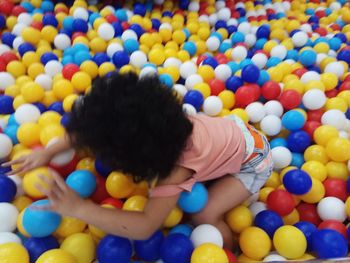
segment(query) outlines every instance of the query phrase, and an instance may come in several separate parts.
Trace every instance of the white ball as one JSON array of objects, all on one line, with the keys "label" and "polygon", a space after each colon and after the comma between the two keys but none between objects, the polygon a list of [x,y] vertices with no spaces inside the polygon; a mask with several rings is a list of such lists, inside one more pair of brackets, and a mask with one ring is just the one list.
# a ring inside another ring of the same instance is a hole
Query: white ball
[{"label": "white ball", "polygon": [[128,39],[132,39],[136,40],[138,39],[137,34],[132,30],[128,29],[123,32],[121,37],[124,42]]},{"label": "white ball", "polygon": [[309,71],[305,73],[304,73],[300,79],[302,83],[303,82],[305,84],[311,81],[317,80],[318,82],[321,78],[321,77],[319,73],[315,71]]},{"label": "white ball", "polygon": [[191,2],[188,7],[188,10],[192,12],[198,12],[200,8],[200,6],[198,2]]},{"label": "white ball", "polygon": [[0,228],[0,232],[13,232],[16,228],[16,223],[19,212],[15,206],[9,203],[3,202],[1,202],[0,205],[0,215],[1,221]]},{"label": "white ball", "polygon": [[194,86],[199,83],[203,83],[203,80],[201,76],[197,74],[192,74],[194,75],[190,75],[187,79],[186,77],[185,84],[185,86],[188,90],[193,89]]},{"label": "white ball", "polygon": [[190,238],[195,248],[201,245],[201,244],[208,243],[214,244],[222,248],[223,246],[223,238],[220,232],[215,226],[208,224],[204,224],[197,226],[192,232]]},{"label": "white ball", "polygon": [[24,30],[24,28],[28,27],[28,26],[22,23],[18,23],[13,27],[12,31],[12,35],[13,34],[17,36],[20,36],[21,35],[23,30]]},{"label": "white ball", "polygon": [[142,68],[147,62],[147,57],[145,53],[143,51],[137,50],[138,51],[134,51],[130,56],[130,64],[138,68]]},{"label": "white ball", "polygon": [[142,78],[146,76],[152,76],[157,75],[157,69],[151,66],[146,66],[148,67],[145,67],[140,71],[139,78]]},{"label": "white ball", "polygon": [[271,254],[271,253],[263,259],[263,262],[271,262],[282,261],[286,261],[287,259],[282,256],[281,256],[277,254]]},{"label": "white ball", "polygon": [[214,69],[216,79],[218,79],[222,81],[226,81],[232,75],[232,71],[230,67],[226,64],[220,64]]},{"label": "white ball", "polygon": [[278,170],[281,169],[282,169],[290,165],[292,160],[292,154],[288,148],[281,146],[279,146],[272,149],[271,148],[272,157],[274,165],[274,168]]},{"label": "white ball", "polygon": [[254,65],[256,65],[259,69],[263,69],[265,67],[268,60],[267,56],[265,54],[261,53],[256,53],[258,54],[253,55],[252,59],[251,59]]},{"label": "white ball", "polygon": [[35,106],[31,104],[23,104],[17,108],[14,114],[15,119],[18,124],[21,124],[29,122],[37,122],[41,114],[39,109]]},{"label": "white ball", "polygon": [[28,26],[32,23],[33,19],[31,15],[28,13],[22,13],[18,16],[17,21],[17,23],[20,23]]},{"label": "white ball", "polygon": [[112,58],[115,52],[119,51],[123,51],[124,49],[122,45],[118,43],[110,43],[112,44],[108,45],[106,52],[109,57]]},{"label": "white ball", "polygon": [[243,22],[239,24],[237,30],[237,31],[242,33],[245,34],[249,34],[251,29],[251,27],[250,23],[247,22]]},{"label": "white ball", "polygon": [[212,26],[214,26],[217,21],[218,21],[218,17],[217,14],[214,13],[210,15],[209,18],[209,24]]},{"label": "white ball", "polygon": [[211,116],[216,116],[221,112],[223,108],[223,104],[220,98],[216,96],[208,96],[204,101],[203,106],[203,110],[206,115]]},{"label": "white ball", "polygon": [[349,133],[345,131],[341,130],[340,132],[339,130],[339,137],[342,138],[349,139],[350,137],[349,138]]},{"label": "white ball", "polygon": [[200,17],[199,15],[198,22],[202,22],[209,23],[209,17],[206,15],[201,15]]},{"label": "white ball", "polygon": [[12,49],[10,47],[4,44],[0,44],[0,55],[1,55],[6,52],[10,51]]},{"label": "white ball", "polygon": [[184,97],[187,92],[187,90],[185,86],[181,84],[175,84],[173,87],[174,90],[183,97]]},{"label": "white ball", "polygon": [[75,8],[73,15],[74,18],[78,18],[82,19],[86,21],[88,21],[89,17],[89,13],[88,12],[85,8],[80,7],[76,7],[78,8]]},{"label": "white ball", "polygon": [[51,60],[46,64],[44,68],[45,68],[45,73],[52,77],[62,72],[63,66],[60,62],[55,60]]},{"label": "white ball", "polygon": [[172,57],[168,57],[170,58],[167,58],[164,62],[163,66],[166,67],[174,66],[178,68],[179,69],[182,63],[182,61],[177,58]]},{"label": "white ball", "polygon": [[282,104],[278,101],[274,100],[273,100],[266,102],[264,105],[265,111],[267,115],[274,115],[278,117],[280,117],[282,116],[284,111],[283,108]]},{"label": "white ball", "polygon": [[329,7],[332,11],[336,11],[340,9],[341,9],[342,5],[338,2],[334,2],[332,3],[331,3]]},{"label": "white ball", "polygon": [[172,30],[172,28],[171,24],[167,23],[162,23],[159,28],[159,31],[161,29],[165,29]]},{"label": "white ball", "polygon": [[285,46],[281,45],[276,45],[278,46],[273,47],[270,53],[271,57],[276,57],[282,60],[284,60],[287,54],[287,50]]},{"label": "white ball", "polygon": [[6,158],[11,153],[13,146],[11,139],[5,134],[1,133],[0,134],[0,160]]},{"label": "white ball", "polygon": [[307,42],[308,38],[308,36],[305,32],[301,31],[300,31],[296,33],[292,36],[292,41],[294,46],[296,47],[300,47],[304,46]]},{"label": "white ball", "polygon": [[251,33],[246,35],[245,36],[245,44],[249,45],[247,46],[249,47],[253,47],[255,44],[257,40],[256,36],[254,36],[256,35]]},{"label": "white ball", "polygon": [[274,136],[281,132],[282,126],[281,119],[278,117],[274,115],[266,115],[262,120],[260,124],[261,130],[266,134],[270,136]]},{"label": "white ball", "polygon": [[206,41],[206,45],[208,49],[208,50],[212,51],[216,51],[219,47],[220,45],[220,41],[217,37],[213,36],[209,37]]},{"label": "white ball", "polygon": [[103,39],[107,41],[112,40],[110,39],[114,38],[115,31],[113,26],[111,24],[107,23],[102,23],[99,27],[97,32],[99,36]]},{"label": "white ball", "polygon": [[318,89],[311,89],[304,93],[302,100],[303,103],[306,108],[310,110],[316,110],[321,108],[325,105],[327,98],[324,92]]},{"label": "white ball", "polygon": [[226,6],[225,2],[223,1],[216,1],[215,6],[216,10],[220,10]]},{"label": "white ball", "polygon": [[197,113],[197,112],[194,106],[190,104],[184,103],[182,106],[183,111],[188,115],[196,115]]},{"label": "white ball", "polygon": [[335,58],[337,57],[337,52],[333,50],[329,50],[328,53],[329,56]]},{"label": "white ball", "polygon": [[306,24],[302,24],[300,27],[300,28],[303,32],[310,33],[312,32],[312,28],[310,24],[304,23]]},{"label": "white ball", "polygon": [[54,44],[56,48],[60,50],[64,50],[69,47],[71,46],[71,41],[69,37],[65,34],[57,34],[54,40]]},{"label": "white ball", "polygon": [[334,73],[339,79],[344,73],[344,69],[343,65],[339,62],[332,62],[330,63],[325,67],[324,72],[325,72],[329,73],[327,72]]},{"label": "white ball", "polygon": [[23,43],[24,43],[24,41],[22,37],[19,36],[15,38],[13,42],[13,48],[16,50],[18,50],[19,46]]},{"label": "white ball", "polygon": [[45,74],[40,74],[35,78],[35,82],[39,84],[44,90],[51,90],[52,86],[53,79],[52,81],[52,79],[49,75]]},{"label": "white ball", "polygon": [[10,73],[6,72],[0,72],[0,91],[4,91],[8,86],[15,84],[15,80],[13,76]]},{"label": "white ball", "polygon": [[263,104],[259,102],[252,102],[254,103],[250,103],[245,109],[245,110],[249,117],[250,122],[255,123],[257,123],[261,121],[266,115],[265,109]]},{"label": "white ball", "polygon": [[[72,148],[56,154],[55,154],[51,160],[51,162],[50,163],[55,165],[58,166],[63,166],[67,164],[73,160],[75,154],[75,150]],[[58,139],[59,138],[52,138],[48,143],[45,148],[47,148],[51,146],[56,143],[57,143]]]},{"label": "white ball", "polygon": [[237,19],[233,18],[230,18],[227,22],[227,26],[232,26],[230,25],[237,26],[238,24],[238,23]]},{"label": "white ball", "polygon": [[321,122],[324,125],[330,125],[340,130],[343,128],[346,120],[346,116],[345,115],[342,111],[336,109],[332,109],[327,111],[322,115]]},{"label": "white ball", "polygon": [[342,129],[347,132],[350,132],[350,120],[346,119],[346,120]]},{"label": "white ball", "polygon": [[231,55],[233,60],[236,61],[241,61],[247,57],[248,52],[246,48],[242,46],[238,46],[234,48],[233,49]]},{"label": "white ball", "polygon": [[325,197],[319,202],[317,206],[317,210],[318,214],[322,220],[335,220],[340,222],[344,222],[347,218],[345,206],[344,202],[338,198],[334,197]]},{"label": "white ball", "polygon": [[218,15],[218,19],[221,20],[228,21],[231,17],[231,12],[229,8],[224,7],[222,8],[221,8],[217,14]]},{"label": "white ball", "polygon": [[17,189],[15,198],[16,197],[21,196],[25,194],[23,187],[23,181],[22,177],[21,177],[17,175],[10,175],[12,176],[8,176],[16,185]]},{"label": "white ball", "polygon": [[249,210],[250,210],[253,217],[253,218],[257,217],[255,216],[262,211],[268,210],[267,209],[267,205],[263,202],[258,201],[253,203],[249,206]]},{"label": "white ball", "polygon": [[326,54],[322,53],[318,53],[316,59],[316,65],[320,66],[321,63],[323,59],[327,58],[328,56]]},{"label": "white ball", "polygon": [[11,232],[0,232],[0,245],[7,243],[15,243],[22,244],[22,242],[20,238],[15,234]]},{"label": "white ball", "polygon": [[197,72],[197,68],[196,64],[191,61],[187,61],[181,65],[180,68],[180,76],[185,79],[189,77],[191,75],[195,74]]}]

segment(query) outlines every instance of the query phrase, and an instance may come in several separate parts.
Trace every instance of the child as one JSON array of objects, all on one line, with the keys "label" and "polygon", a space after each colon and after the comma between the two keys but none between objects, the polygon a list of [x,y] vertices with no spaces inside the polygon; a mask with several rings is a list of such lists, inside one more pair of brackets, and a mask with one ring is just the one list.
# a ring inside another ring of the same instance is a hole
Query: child
[{"label": "child", "polygon": [[68,148],[72,145],[76,148],[87,150],[114,170],[119,170],[132,175],[135,181],[145,180],[150,182],[157,178],[157,185],[151,192],[150,197],[143,212],[135,212],[107,209],[81,198],[65,184],[64,180],[57,175],[53,175],[54,180],[49,182],[46,177],[41,178],[51,185],[49,190],[38,187],[51,201],[50,207],[44,207],[66,216],[76,217],[105,231],[112,234],[138,240],[147,239],[160,227],[177,202],[181,191],[190,191],[195,182],[204,182],[211,181],[208,191],[209,196],[207,206],[201,211],[191,216],[195,224],[211,224],[217,227],[223,235],[225,247],[231,248],[233,244],[232,234],[224,219],[225,213],[241,203],[262,187],[272,172],[272,161],[267,139],[253,128],[232,115],[228,118],[214,118],[199,114],[192,116],[186,116],[178,99],[171,89],[164,87],[156,76],[139,79],[135,74],[120,75],[116,74],[104,79],[97,80],[90,93],[75,103],[67,129],[68,137],[50,147],[6,164],[9,165],[21,163],[20,168],[12,173],[22,173],[39,166],[47,164],[53,155]]}]

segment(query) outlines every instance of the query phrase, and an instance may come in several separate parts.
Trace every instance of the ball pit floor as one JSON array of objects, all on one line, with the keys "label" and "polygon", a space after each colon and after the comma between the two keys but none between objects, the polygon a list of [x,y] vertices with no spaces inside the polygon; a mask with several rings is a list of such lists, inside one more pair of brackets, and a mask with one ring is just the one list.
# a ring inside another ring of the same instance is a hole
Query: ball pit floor
[{"label": "ball pit floor", "polygon": [[[65,135],[65,129],[73,103],[82,95],[88,93],[95,78],[107,76],[116,70],[122,73],[135,72],[141,77],[157,73],[162,83],[176,92],[188,114],[202,113],[214,117],[235,115],[261,131],[269,140],[275,169],[263,187],[245,203],[228,211],[225,221],[235,235],[236,247],[233,252],[222,248],[222,235],[213,225],[202,225],[194,228],[188,224],[184,206],[180,203],[171,211],[162,228],[145,241],[133,241],[105,233],[100,229],[74,218],[64,217],[52,212],[35,211],[28,208],[33,202],[46,204],[45,196],[35,187],[41,180],[38,174],[49,177],[53,171],[67,178],[66,183],[80,194],[105,207],[135,211],[142,211],[147,201],[149,188],[146,182],[134,183],[129,176],[105,168],[100,161],[68,150],[56,155],[47,166],[37,168],[24,174],[5,175],[19,166],[0,167],[0,263],[64,263],[159,262],[223,263],[271,261],[349,262],[350,216],[350,70],[350,3],[346,0],[217,0],[179,0],[99,1],[71,0],[59,2],[48,0],[0,0],[0,163],[22,157],[49,146]],[[207,190],[201,184],[191,191],[201,197],[188,200],[192,207],[198,204]]]}]

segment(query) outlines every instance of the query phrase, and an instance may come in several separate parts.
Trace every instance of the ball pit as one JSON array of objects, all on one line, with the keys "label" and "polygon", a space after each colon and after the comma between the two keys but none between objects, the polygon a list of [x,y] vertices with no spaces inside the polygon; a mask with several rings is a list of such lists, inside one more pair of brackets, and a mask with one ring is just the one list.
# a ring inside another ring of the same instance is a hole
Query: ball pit
[{"label": "ball pit", "polygon": [[208,1],[186,0],[122,1],[118,3],[77,0],[58,3],[48,0],[9,1],[0,0],[0,26],[2,30],[0,49],[0,163],[18,158],[33,151],[50,145],[65,134],[64,128],[75,99],[90,91],[92,81],[98,76],[104,76],[116,70],[122,73],[131,71],[143,76],[158,74],[163,84],[176,92],[187,114],[200,113],[215,117],[222,117],[233,114],[250,123],[267,135],[271,146],[274,172],[255,198],[227,212],[225,219],[231,230],[237,235],[240,254],[238,258],[222,247],[222,236],[213,225],[190,226],[188,216],[201,210],[208,202],[208,191],[203,184],[197,183],[190,192],[183,192],[177,205],[163,224],[166,236],[159,230],[147,240],[132,241],[106,233],[77,219],[61,217],[54,213],[32,210],[29,204],[46,203],[45,198],[34,185],[48,186],[38,178],[40,173],[50,179],[49,169],[53,169],[65,177],[68,185],[80,195],[104,206],[133,211],[142,211],[147,201],[148,189],[147,182],[134,183],[129,176],[104,167],[101,161],[84,156],[77,156],[73,150],[55,155],[48,167],[41,167],[22,175],[6,177],[7,169],[0,167],[0,257],[10,262],[73,262],[111,262],[116,258],[121,262],[138,262],[143,261],[176,262],[180,258],[187,262],[242,262],[344,257],[348,254],[348,225],[350,216],[350,70],[350,5],[344,0],[320,0]]}]

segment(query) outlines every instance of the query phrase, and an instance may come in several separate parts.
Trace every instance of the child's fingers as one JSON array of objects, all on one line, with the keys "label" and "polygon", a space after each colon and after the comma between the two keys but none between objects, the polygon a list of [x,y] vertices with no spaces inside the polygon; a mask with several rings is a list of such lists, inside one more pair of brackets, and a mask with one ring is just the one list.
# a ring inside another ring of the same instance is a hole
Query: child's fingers
[{"label": "child's fingers", "polygon": [[43,175],[44,174],[39,174],[38,177],[44,182],[50,186],[52,186],[54,182],[54,181],[53,179]]},{"label": "child's fingers", "polygon": [[25,172],[29,169],[26,169],[25,165],[22,165],[16,169],[11,171],[7,173],[7,175],[11,175],[20,174]]},{"label": "child's fingers", "polygon": [[43,194],[46,196],[49,196],[50,194],[50,190],[45,187],[44,188],[41,184],[37,183],[36,185],[35,183],[35,186],[37,189],[38,190]]},{"label": "child's fingers", "polygon": [[20,158],[7,162],[1,164],[2,167],[8,167],[12,165],[21,163],[23,162],[25,158],[24,157],[20,157]]},{"label": "child's fingers", "polygon": [[51,211],[53,210],[52,205],[32,205],[31,204],[30,209],[34,210],[45,211]]},{"label": "child's fingers", "polygon": [[53,178],[55,182],[61,191],[65,192],[68,188],[67,185],[61,176],[56,173],[52,173]]}]

